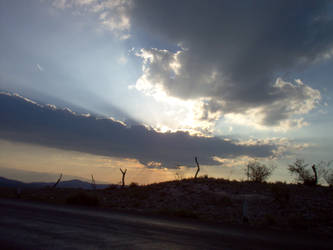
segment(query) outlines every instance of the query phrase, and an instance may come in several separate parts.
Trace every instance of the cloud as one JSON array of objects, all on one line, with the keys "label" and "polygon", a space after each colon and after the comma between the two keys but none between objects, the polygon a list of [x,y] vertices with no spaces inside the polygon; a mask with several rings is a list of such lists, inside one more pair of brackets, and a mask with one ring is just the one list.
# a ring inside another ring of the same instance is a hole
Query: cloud
[{"label": "cloud", "polygon": [[321,99],[320,92],[298,78],[293,82],[283,79],[286,74],[303,69],[324,60],[331,60],[333,51],[333,26],[332,9],[328,0],[317,3],[309,1],[279,1],[269,2],[258,0],[247,3],[218,0],[205,3],[196,0],[182,1],[144,0],[140,1],[122,0],[53,0],[53,6],[60,9],[72,9],[73,11],[95,15],[100,25],[114,34],[120,39],[128,39],[132,36],[137,39],[154,41],[157,48],[145,47],[135,53],[142,61],[142,75],[136,80],[135,88],[147,95],[153,96],[157,101],[167,104],[178,103],[174,111],[183,110],[180,121],[181,125],[172,128],[162,121],[159,130],[178,129],[199,133],[212,134],[216,121],[224,118],[231,123],[242,124],[259,129],[272,129],[278,131],[284,131],[294,128],[299,128],[307,125],[306,114],[314,110]]},{"label": "cloud", "polygon": [[35,70],[38,72],[40,72],[44,71],[44,69],[40,64],[36,64],[35,66]]},{"label": "cloud", "polygon": [[307,125],[303,118],[298,116],[300,115],[306,114],[316,107],[321,98],[320,92],[306,85],[299,79],[295,80],[295,84],[283,81],[281,78],[278,78],[273,86],[274,90],[273,94],[280,96],[270,103],[263,104],[259,107],[247,109],[243,114],[234,112],[231,112],[225,115],[225,120],[228,122],[248,126],[252,126],[258,129],[266,129],[269,127],[279,131],[285,131],[292,128],[299,128]]},{"label": "cloud", "polygon": [[52,2],[52,6],[57,7],[55,8],[63,9],[69,6],[68,5],[68,4],[66,0],[55,0]]},{"label": "cloud", "polygon": [[[275,153],[268,159],[276,159],[274,160],[280,159],[286,157],[288,158],[293,157],[298,153],[314,145],[311,144],[302,142],[300,142],[294,141],[287,138],[281,137],[282,138],[272,137],[273,138],[257,139],[251,138],[247,140],[240,141],[235,144],[240,145],[245,145],[249,146],[260,145],[271,145],[275,147],[273,151]],[[248,158],[250,157],[244,156],[240,158]],[[268,158],[264,159],[263,157],[261,160],[267,160]],[[225,161],[230,161],[227,159],[225,159]]]},{"label": "cloud", "polygon": [[88,13],[97,15],[100,25],[106,29],[112,32],[117,37],[122,40],[127,40],[130,36],[129,32],[131,25],[130,18],[128,12],[132,5],[132,0],[93,0],[52,0],[52,6],[59,9],[69,9],[73,10],[73,13],[85,14]]},{"label": "cloud", "polygon": [[89,6],[93,5],[98,4],[99,1],[97,0],[52,0],[52,6],[53,6],[60,9],[70,8],[84,6]]},{"label": "cloud", "polygon": [[122,56],[120,57],[119,57],[117,61],[119,64],[124,65],[128,62],[128,58],[127,60],[126,56]]},{"label": "cloud", "polygon": [[295,125],[299,127],[306,125],[303,116],[315,108],[320,99],[320,92],[299,80],[295,84],[283,80],[283,75],[331,58],[333,46],[333,31],[333,19],[327,1],[314,2],[310,1],[252,1],[248,2],[228,1],[210,1],[206,3],[199,1],[166,1],[144,0],[139,2],[135,2],[129,12],[133,30],[143,30],[173,48],[143,48],[136,55],[142,59],[143,71],[136,84],[137,89],[147,94],[162,93],[169,97],[200,102],[202,104],[201,119],[214,122],[216,117],[220,118],[228,114],[244,116],[249,120],[258,115],[261,119],[256,119],[251,123],[258,127],[288,129]]},{"label": "cloud", "polygon": [[8,94],[0,94],[0,137],[4,139],[31,143],[68,150],[72,150],[100,155],[136,159],[150,168],[177,168],[178,165],[193,166],[193,157],[198,155],[201,165],[217,165],[221,164],[213,157],[230,158],[239,156],[262,157],[272,156],[276,148],[273,144],[247,145],[242,145],[235,141],[212,137],[192,136],[185,132],[168,133],[161,133],[141,125],[130,126],[112,119],[99,119],[92,116],[79,115],[68,109],[57,109],[51,105],[43,105],[32,102],[19,96]]}]

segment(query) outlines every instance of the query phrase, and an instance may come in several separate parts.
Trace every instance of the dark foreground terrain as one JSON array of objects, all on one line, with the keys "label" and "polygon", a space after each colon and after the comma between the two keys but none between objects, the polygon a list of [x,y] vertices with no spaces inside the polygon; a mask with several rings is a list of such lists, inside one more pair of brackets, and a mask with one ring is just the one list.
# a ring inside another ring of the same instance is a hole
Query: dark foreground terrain
[{"label": "dark foreground terrain", "polygon": [[262,230],[241,226],[222,226],[183,220],[179,221],[155,217],[114,212],[108,212],[79,207],[67,207],[56,205],[50,205],[12,200],[0,199],[0,237],[1,249],[294,249],[333,249],[333,240],[323,236],[313,235],[306,233],[295,233],[267,230]]},{"label": "dark foreground terrain", "polygon": [[[70,204],[68,205],[92,206],[112,211],[130,211],[140,214],[169,216],[173,218],[189,218],[194,220],[234,225],[244,225],[244,214],[250,227],[276,229],[284,231],[299,231],[333,236],[333,188],[318,186],[314,187],[302,185],[279,183],[261,183],[241,182],[210,178],[199,178],[197,179],[186,179],[178,181],[172,181],[140,186],[132,184],[124,188],[114,185],[105,189],[91,190],[76,188],[47,188],[21,188],[19,196],[21,200],[42,202],[60,205]],[[0,192],[0,198],[17,198],[17,189],[1,187]]]}]

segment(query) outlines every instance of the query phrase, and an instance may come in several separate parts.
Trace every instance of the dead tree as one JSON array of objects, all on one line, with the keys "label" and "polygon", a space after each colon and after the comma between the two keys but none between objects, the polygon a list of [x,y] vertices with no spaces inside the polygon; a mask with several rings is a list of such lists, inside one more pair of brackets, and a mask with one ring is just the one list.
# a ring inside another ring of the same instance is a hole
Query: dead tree
[{"label": "dead tree", "polygon": [[120,168],[120,170],[122,174],[122,188],[124,188],[125,184],[125,177],[127,170],[126,168],[124,171]]},{"label": "dead tree", "polygon": [[316,168],[314,163],[312,166],[312,169],[314,173],[314,178],[313,182],[314,180],[314,185],[317,185],[318,183],[318,177]]},{"label": "dead tree", "polygon": [[52,189],[55,189],[61,180],[62,178],[62,173],[61,173],[57,181],[52,187]]},{"label": "dead tree", "polygon": [[96,190],[96,185],[93,175],[91,175],[92,181],[91,180],[91,185],[93,190]]},{"label": "dead tree", "polygon": [[200,170],[200,166],[198,162],[197,157],[195,157],[195,161],[197,166],[197,170],[195,174],[194,179],[196,179],[198,174]]}]

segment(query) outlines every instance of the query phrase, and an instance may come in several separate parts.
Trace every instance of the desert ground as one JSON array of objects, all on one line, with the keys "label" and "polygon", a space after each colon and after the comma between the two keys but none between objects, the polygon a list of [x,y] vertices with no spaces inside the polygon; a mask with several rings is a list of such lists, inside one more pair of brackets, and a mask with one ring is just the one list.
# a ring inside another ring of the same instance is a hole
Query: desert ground
[{"label": "desert ground", "polygon": [[[48,187],[36,189],[23,189],[19,196],[20,200],[42,202],[61,205],[61,204],[87,206],[110,211],[124,211],[138,214],[159,215],[178,218],[186,218],[192,220],[227,224],[232,225],[247,225],[254,228],[267,228],[281,230],[292,230],[329,235],[333,235],[333,188],[321,186],[313,187],[302,185],[279,183],[260,183],[231,181],[227,180],[203,177],[195,179],[185,179],[140,186],[134,183],[123,188],[113,185],[105,189],[92,190],[61,188],[52,188]],[[0,188],[0,197],[17,199],[17,189]]]}]

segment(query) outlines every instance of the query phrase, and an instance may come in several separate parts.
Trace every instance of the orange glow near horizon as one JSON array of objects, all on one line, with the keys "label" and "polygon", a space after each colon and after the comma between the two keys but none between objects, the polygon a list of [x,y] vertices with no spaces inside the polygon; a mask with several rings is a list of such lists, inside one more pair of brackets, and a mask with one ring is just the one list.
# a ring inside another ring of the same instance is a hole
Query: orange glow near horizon
[{"label": "orange glow near horizon", "polygon": [[[12,169],[16,171],[16,176],[6,176],[19,180],[28,182],[41,180],[26,177],[19,174],[19,170],[56,175],[63,173],[65,179],[70,179],[77,178],[86,180],[90,180],[92,173],[97,182],[102,183],[118,184],[121,180],[121,174],[118,168],[127,168],[126,183],[135,182],[139,184],[148,184],[156,182],[165,181],[174,179],[175,174],[173,170],[148,168],[143,165],[136,159],[111,157],[96,155],[74,151],[70,151],[30,144],[13,142],[4,140],[0,140],[0,148],[3,148],[0,152],[0,168]],[[4,171],[0,175],[5,175]]]},{"label": "orange glow near horizon", "polygon": [[[149,162],[147,167],[140,163],[137,159],[112,157],[97,155],[74,151],[46,147],[38,145],[14,142],[0,139],[0,176],[11,179],[27,182],[54,181],[62,172],[64,180],[79,179],[87,181],[91,181],[92,174],[97,183],[116,184],[121,184],[121,175],[120,168],[127,169],[126,180],[126,185],[134,182],[142,185],[185,178],[193,177],[196,170],[193,164],[191,168],[183,166],[177,169],[172,169],[162,168],[160,162]],[[231,159],[214,158],[222,164],[214,166],[209,166],[201,165],[199,176],[209,175],[209,177],[222,178],[232,180],[241,180],[245,179],[244,168],[251,158],[247,157],[239,157]],[[290,176],[287,176],[284,168],[277,168],[270,181],[291,181]]]}]

